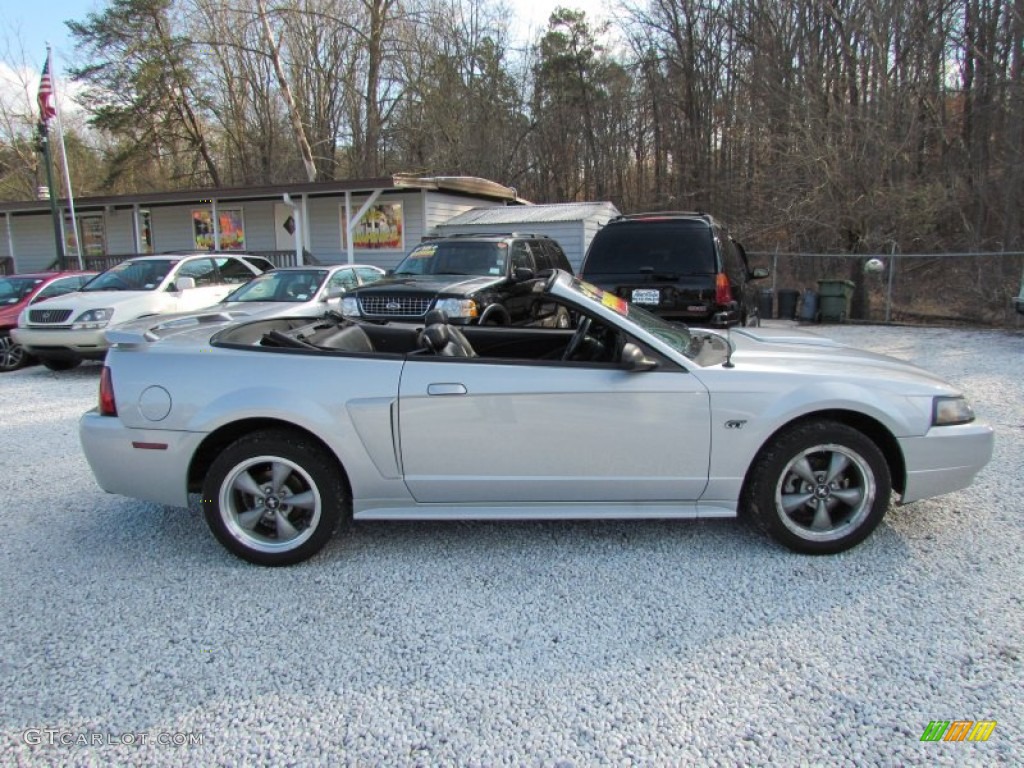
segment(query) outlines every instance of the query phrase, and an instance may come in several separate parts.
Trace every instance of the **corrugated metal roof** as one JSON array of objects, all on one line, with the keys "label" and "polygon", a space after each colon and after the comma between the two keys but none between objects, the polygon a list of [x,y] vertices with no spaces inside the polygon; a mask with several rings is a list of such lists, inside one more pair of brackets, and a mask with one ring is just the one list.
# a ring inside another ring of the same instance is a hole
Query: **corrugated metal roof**
[{"label": "corrugated metal roof", "polygon": [[453,217],[437,228],[443,230],[451,227],[471,225],[482,225],[486,226],[537,223],[550,223],[580,221],[596,217],[608,219],[621,214],[612,202],[576,202],[568,203],[473,208]]}]

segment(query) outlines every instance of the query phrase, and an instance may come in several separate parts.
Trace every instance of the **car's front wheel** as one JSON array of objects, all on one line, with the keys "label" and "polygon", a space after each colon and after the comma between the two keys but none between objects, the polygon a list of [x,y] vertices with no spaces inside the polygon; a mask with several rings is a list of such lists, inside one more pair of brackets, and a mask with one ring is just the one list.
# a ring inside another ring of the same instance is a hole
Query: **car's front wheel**
[{"label": "car's front wheel", "polygon": [[204,480],[202,506],[207,523],[217,539],[232,553],[253,563],[269,566],[289,565],[308,559],[327,543],[348,507],[349,496],[337,465],[325,451],[307,438],[287,431],[266,430],[238,439],[224,450],[212,464]]},{"label": "car's front wheel", "polygon": [[875,443],[857,429],[831,420],[818,420],[797,425],[779,434],[759,455],[752,466],[744,492],[743,504],[757,522],[778,541],[795,551],[811,554],[829,554],[849,549],[864,540],[880,523],[889,504],[891,493],[891,476],[885,457]]},{"label": "car's front wheel", "polygon": [[7,372],[17,370],[25,366],[28,361],[28,356],[24,349],[12,339],[8,332],[2,331],[0,334],[0,372]]}]

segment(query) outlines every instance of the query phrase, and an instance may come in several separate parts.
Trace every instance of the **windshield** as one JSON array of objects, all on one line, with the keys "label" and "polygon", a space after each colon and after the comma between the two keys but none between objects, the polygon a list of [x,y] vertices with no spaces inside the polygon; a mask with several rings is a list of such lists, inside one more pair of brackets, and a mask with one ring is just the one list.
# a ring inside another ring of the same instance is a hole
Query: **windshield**
[{"label": "windshield", "polygon": [[472,242],[447,241],[438,243],[425,243],[418,246],[396,267],[393,274],[398,275],[460,275],[503,276],[507,273],[508,245],[503,242]]},{"label": "windshield", "polygon": [[22,300],[37,286],[44,280],[41,278],[24,278],[12,277],[0,279],[0,306],[6,306],[16,304]]},{"label": "windshield", "polygon": [[676,351],[688,357],[693,357],[692,336],[689,329],[684,325],[671,323],[636,305],[628,303],[624,299],[577,278],[573,278],[568,286],[587,300],[596,302],[614,311],[666,344]]},{"label": "windshield", "polygon": [[328,270],[293,270],[271,271],[257,277],[239,288],[225,298],[222,302],[302,302],[312,300],[328,275]]},{"label": "windshield", "polygon": [[107,270],[94,278],[81,289],[84,292],[107,291],[143,291],[156,290],[179,260],[161,259],[146,259],[148,260],[126,261]]}]

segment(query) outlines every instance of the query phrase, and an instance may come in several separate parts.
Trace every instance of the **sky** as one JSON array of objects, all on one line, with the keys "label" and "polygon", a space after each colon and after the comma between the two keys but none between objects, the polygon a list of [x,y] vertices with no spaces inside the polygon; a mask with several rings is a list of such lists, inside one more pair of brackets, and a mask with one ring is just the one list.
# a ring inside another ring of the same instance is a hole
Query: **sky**
[{"label": "sky", "polygon": [[[84,21],[90,13],[101,12],[106,6],[105,0],[38,0],[38,6],[27,0],[18,3],[5,1],[0,7],[0,99],[5,104],[17,104],[19,110],[34,110],[35,96],[38,89],[39,75],[46,57],[47,42],[53,47],[51,72],[54,76],[60,111],[69,118],[79,110],[67,97],[67,89],[76,87],[66,81],[65,72],[75,61],[75,52],[71,37],[64,22],[68,20]],[[546,25],[549,17],[556,7],[562,6],[585,11],[591,23],[605,20],[610,16],[609,7],[610,0],[505,0],[516,12],[516,20],[511,29],[512,36],[523,41],[534,38]],[[14,70],[10,65],[22,65]]]},{"label": "sky", "polygon": [[[13,55],[0,58],[20,60],[20,51],[24,51],[26,63],[38,70],[44,61],[47,41],[53,46],[55,67],[61,73],[74,59],[74,49],[64,21],[70,19],[82,22],[90,12],[100,11],[106,4],[100,0],[44,0],[37,5],[31,2],[5,3],[6,8],[0,8],[0,47],[5,43]],[[608,17],[608,0],[507,0],[516,11],[520,22],[513,28],[513,33],[525,36],[530,31],[536,32],[545,26],[552,11],[560,5],[585,11],[594,21]]]}]

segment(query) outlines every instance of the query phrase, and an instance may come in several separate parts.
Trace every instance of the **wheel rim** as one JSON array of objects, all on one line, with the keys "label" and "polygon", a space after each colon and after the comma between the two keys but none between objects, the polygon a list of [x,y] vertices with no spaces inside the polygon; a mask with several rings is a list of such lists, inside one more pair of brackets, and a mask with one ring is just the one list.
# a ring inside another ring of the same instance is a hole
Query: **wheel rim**
[{"label": "wheel rim", "polygon": [[8,334],[0,335],[0,370],[9,370],[14,369],[20,366],[24,358],[24,351],[22,347],[14,342]]},{"label": "wheel rim", "polygon": [[318,488],[308,473],[295,462],[276,456],[259,456],[242,461],[229,472],[221,485],[219,500],[220,515],[229,533],[246,547],[263,552],[282,552],[294,549],[309,539],[318,527],[322,512],[322,501]]},{"label": "wheel rim", "polygon": [[848,447],[835,444],[822,444],[805,450],[792,459],[785,468],[776,487],[775,500],[780,519],[789,530],[803,539],[824,542],[841,538],[859,527],[871,512],[876,493],[874,473],[865,459]]}]

